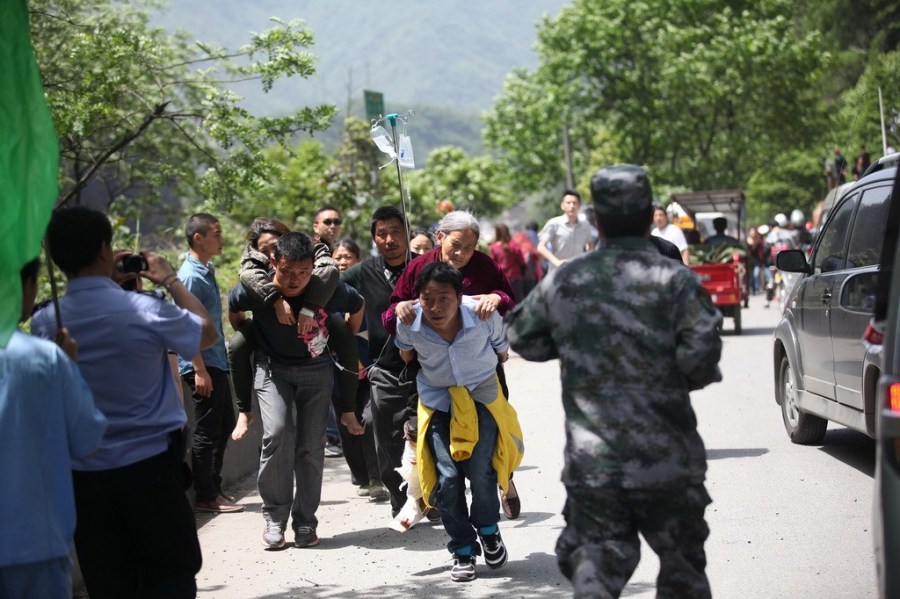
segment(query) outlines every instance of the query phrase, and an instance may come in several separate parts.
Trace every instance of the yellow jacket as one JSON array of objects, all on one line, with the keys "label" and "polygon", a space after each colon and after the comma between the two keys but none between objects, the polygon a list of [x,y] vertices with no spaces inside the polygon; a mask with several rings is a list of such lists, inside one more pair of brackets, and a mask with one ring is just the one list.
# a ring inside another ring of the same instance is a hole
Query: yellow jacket
[{"label": "yellow jacket", "polygon": [[[497,474],[498,483],[505,494],[508,489],[509,478],[521,462],[524,454],[523,434],[515,411],[504,396],[498,383],[496,400],[485,406],[496,421],[498,429],[497,439],[492,458],[492,465]],[[455,461],[461,461],[469,458],[474,447],[478,440],[478,425],[475,404],[467,388],[459,386],[449,387],[451,402],[450,451]],[[438,480],[436,464],[426,440],[426,433],[434,411],[420,402],[418,406],[418,438],[416,453],[418,470],[425,503],[431,508],[430,499]]]}]

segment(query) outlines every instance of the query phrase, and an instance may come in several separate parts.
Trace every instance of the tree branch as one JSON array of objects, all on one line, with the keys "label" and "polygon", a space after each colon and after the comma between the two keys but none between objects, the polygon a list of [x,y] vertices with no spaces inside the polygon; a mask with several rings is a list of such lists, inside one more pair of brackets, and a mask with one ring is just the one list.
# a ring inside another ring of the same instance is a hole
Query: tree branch
[{"label": "tree branch", "polygon": [[140,136],[151,125],[153,121],[161,117],[169,103],[168,101],[156,106],[152,113],[148,115],[140,125],[135,129],[127,133],[114,144],[101,153],[87,170],[80,174],[73,188],[58,202],[57,207],[63,206],[79,193],[96,173],[108,160],[111,156],[125,147]]}]

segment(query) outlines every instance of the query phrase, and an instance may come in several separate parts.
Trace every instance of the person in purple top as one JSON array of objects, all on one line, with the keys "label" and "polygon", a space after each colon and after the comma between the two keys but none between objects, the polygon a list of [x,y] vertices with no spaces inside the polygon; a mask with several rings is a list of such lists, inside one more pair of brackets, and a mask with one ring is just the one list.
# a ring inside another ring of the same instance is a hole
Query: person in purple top
[{"label": "person in purple top", "polygon": [[[415,305],[418,301],[415,286],[416,279],[427,264],[439,261],[449,264],[459,270],[463,277],[462,286],[463,294],[475,300],[475,312],[483,321],[498,311],[502,317],[515,307],[514,293],[510,284],[499,265],[489,256],[477,250],[480,228],[477,219],[468,211],[454,211],[445,215],[438,224],[437,233],[438,245],[431,251],[411,261],[403,271],[392,292],[388,309],[382,315],[382,321],[386,330],[392,334],[396,333],[397,320],[409,325],[415,320]],[[502,499],[503,513],[510,519],[516,519],[520,512],[520,500],[515,486],[510,479],[509,491]],[[501,365],[497,367],[498,376],[505,396],[510,397]]]}]

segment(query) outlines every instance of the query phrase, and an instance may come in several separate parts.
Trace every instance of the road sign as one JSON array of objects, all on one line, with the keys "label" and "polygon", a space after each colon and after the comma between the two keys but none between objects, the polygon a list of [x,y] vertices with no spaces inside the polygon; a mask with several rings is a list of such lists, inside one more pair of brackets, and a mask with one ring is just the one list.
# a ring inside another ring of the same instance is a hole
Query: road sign
[{"label": "road sign", "polygon": [[383,94],[379,92],[364,90],[364,96],[366,115],[369,120],[376,119],[384,115],[384,101]]}]

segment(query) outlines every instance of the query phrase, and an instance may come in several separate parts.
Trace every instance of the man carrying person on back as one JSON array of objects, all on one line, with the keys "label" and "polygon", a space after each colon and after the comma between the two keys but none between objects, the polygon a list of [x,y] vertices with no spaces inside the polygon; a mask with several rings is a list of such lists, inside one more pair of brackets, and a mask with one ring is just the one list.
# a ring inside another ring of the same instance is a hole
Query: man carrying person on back
[{"label": "man carrying person on back", "polygon": [[[215,326],[200,301],[184,287],[167,261],[153,252],[142,253],[149,267],[138,274],[172,294],[175,305],[146,294],[122,290],[118,283],[139,275],[117,271],[116,266],[127,253],[112,250],[112,227],[106,215],[80,206],[55,210],[48,227],[47,238],[51,256],[68,278],[67,294],[58,301],[61,317],[79,344],[79,369],[92,391],[97,408],[108,418],[109,426],[94,454],[72,461],[77,515],[75,543],[86,587],[92,599],[145,596],[194,597],[197,591],[195,577],[202,563],[194,515],[185,493],[183,429],[187,419],[168,361],[168,350],[193,357],[218,339]],[[38,312],[33,319],[32,329],[45,339],[57,336],[55,309],[51,306]]]},{"label": "man carrying person on back", "polygon": [[192,470],[196,495],[195,510],[216,513],[242,512],[244,508],[223,493],[221,472],[229,436],[235,425],[235,413],[233,405],[227,354],[222,323],[222,302],[211,258],[221,254],[223,246],[221,225],[216,217],[205,213],[198,213],[190,217],[185,227],[185,235],[190,248],[178,273],[178,277],[189,291],[202,302],[214,323],[219,339],[213,346],[194,356],[179,356],[179,374],[191,390],[195,419],[192,448]]},{"label": "man carrying person on back", "polygon": [[[253,334],[257,345],[255,351],[255,388],[263,425],[263,434],[258,483],[266,527],[263,534],[263,544],[269,549],[282,549],[286,543],[284,534],[290,517],[295,535],[294,544],[298,549],[318,545],[316,512],[320,503],[324,465],[324,433],[332,387],[332,362],[328,354],[327,314],[337,311],[352,313],[361,309],[362,299],[346,285],[339,285],[330,301],[313,316],[313,326],[308,333],[299,334],[297,329],[280,323],[274,307],[267,305],[240,284],[228,292],[229,317],[235,330],[242,325],[244,311],[253,313]],[[315,249],[312,240],[303,233],[292,232],[278,238],[272,259],[273,268],[272,283],[294,313],[304,308],[303,294],[313,275]],[[355,415],[355,397],[343,398],[344,406],[340,421],[353,434],[362,434],[363,430]]]}]

